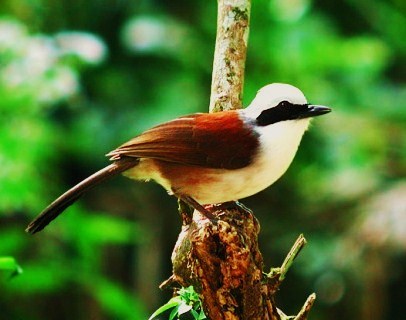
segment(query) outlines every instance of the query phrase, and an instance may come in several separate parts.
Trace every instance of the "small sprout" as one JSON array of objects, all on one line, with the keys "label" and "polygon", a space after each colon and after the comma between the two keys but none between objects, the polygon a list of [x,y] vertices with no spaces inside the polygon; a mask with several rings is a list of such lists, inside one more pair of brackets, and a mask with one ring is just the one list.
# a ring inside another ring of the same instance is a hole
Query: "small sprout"
[{"label": "small sprout", "polygon": [[194,290],[193,286],[190,286],[186,288],[181,288],[177,293],[178,295],[172,298],[165,304],[159,308],[152,314],[148,320],[151,320],[155,318],[159,315],[168,310],[173,308],[169,316],[169,320],[178,319],[183,314],[190,312],[195,320],[201,320],[206,319],[202,306],[201,302],[198,295]]}]

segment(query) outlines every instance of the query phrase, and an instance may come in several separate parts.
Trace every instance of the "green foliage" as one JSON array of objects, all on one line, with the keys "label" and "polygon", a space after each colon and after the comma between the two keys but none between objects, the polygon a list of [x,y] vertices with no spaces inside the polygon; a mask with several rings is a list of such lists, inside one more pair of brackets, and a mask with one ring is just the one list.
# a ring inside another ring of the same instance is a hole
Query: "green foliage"
[{"label": "green foliage", "polygon": [[98,279],[90,279],[94,281],[92,281],[91,290],[94,296],[101,305],[104,310],[113,318],[124,319],[138,319],[145,315],[144,307],[137,301],[139,298],[136,301],[134,298],[129,292],[125,291],[119,286],[115,283],[106,279],[100,278]]},{"label": "green foliage", "polygon": [[[93,65],[98,64],[105,58],[106,50],[104,43],[98,38],[88,33],[70,32],[62,32],[54,35],[30,34],[26,27],[15,19],[3,18],[0,22],[0,62],[1,66],[0,83],[0,91],[2,98],[0,102],[1,119],[0,160],[3,169],[0,174],[0,214],[4,219],[18,212],[39,212],[50,199],[50,191],[60,183],[60,178],[56,175],[58,156],[56,151],[65,152],[67,146],[62,144],[64,132],[55,121],[58,117],[56,107],[71,104],[70,100],[79,94],[79,72]],[[24,262],[26,273],[12,282],[5,282],[4,286],[8,292],[25,296],[41,293],[51,295],[68,287],[72,281],[83,287],[87,281],[97,281],[97,290],[87,290],[106,311],[106,313],[129,319],[143,315],[142,307],[135,307],[136,298],[130,296],[125,289],[102,277],[98,278],[102,267],[101,256],[95,251],[98,247],[107,246],[127,245],[138,240],[136,234],[142,235],[142,231],[133,223],[105,215],[91,215],[75,207],[66,223],[72,227],[70,232],[58,233],[59,238],[69,241],[72,252],[70,258],[61,249],[62,244],[53,243],[44,247],[40,246],[34,263]],[[18,253],[27,250],[29,246],[28,238],[22,236],[23,224],[2,230],[2,242],[0,246],[0,252],[5,253],[11,252]],[[22,270],[12,257],[0,258],[0,269],[17,274]]]},{"label": "green foliage", "polygon": [[197,293],[195,292],[193,287],[189,286],[188,288],[183,288],[179,289],[176,296],[172,297],[169,301],[159,308],[152,314],[148,320],[151,320],[155,318],[166,311],[172,309],[172,310],[169,316],[169,320],[178,319],[182,315],[187,314],[189,311],[195,320],[201,320],[206,319],[202,306],[202,304]]},{"label": "green foliage", "polygon": [[[2,18],[0,22],[0,63],[1,67],[0,82],[0,108],[2,116],[0,120],[1,135],[0,152],[0,161],[3,169],[0,174],[0,212],[9,212],[21,210],[29,210],[36,211],[45,204],[39,199],[44,199],[47,192],[43,185],[43,176],[56,156],[49,147],[56,144],[57,139],[61,139],[58,129],[52,122],[48,121],[46,116],[57,103],[63,103],[79,91],[79,82],[78,75],[79,67],[77,62],[86,63],[79,50],[75,56],[67,40],[68,34],[58,34],[51,36],[40,34],[30,35],[25,26],[16,20]],[[86,43],[88,35],[83,33],[75,40]],[[41,193],[35,193],[31,191],[36,189]],[[78,60],[70,59],[74,55]],[[92,38],[89,42],[97,40]],[[103,46],[99,39],[100,47]]]},{"label": "green foliage", "polygon": [[17,276],[23,272],[22,268],[21,268],[13,257],[0,257],[0,271],[10,272],[10,277],[12,277]]},{"label": "green foliage", "polygon": [[[15,257],[25,272],[11,281],[0,277],[2,317],[9,319],[64,319],[68,309],[71,319],[147,319],[146,313],[167,300],[155,287],[170,273],[170,256],[180,225],[174,200],[152,185],[133,184],[120,177],[93,190],[40,234],[30,237],[23,233],[26,224],[61,192],[107,163],[103,155],[148,127],[179,115],[207,111],[216,25],[216,2],[203,0],[189,1],[97,1],[3,0],[0,11],[0,257]],[[327,116],[315,119],[287,173],[269,189],[254,197],[242,201],[254,210],[261,224],[262,250],[266,261],[278,266],[298,233],[304,232],[309,244],[288,275],[279,296],[283,310],[295,310],[309,292],[315,290],[319,298],[312,315],[318,319],[369,318],[361,314],[372,304],[386,308],[388,320],[403,315],[399,298],[404,277],[404,241],[393,241],[389,251],[387,242],[402,230],[402,207],[392,200],[374,209],[363,209],[390,189],[405,184],[406,166],[405,5],[399,1],[365,1],[347,0],[342,2],[259,0],[253,2],[243,104],[248,104],[259,87],[271,82],[289,82],[301,88],[311,103],[330,105],[334,111]],[[382,291],[372,298],[369,287],[380,280]],[[380,269],[392,271],[391,277],[385,280]],[[62,307],[49,310],[49,303]]]}]

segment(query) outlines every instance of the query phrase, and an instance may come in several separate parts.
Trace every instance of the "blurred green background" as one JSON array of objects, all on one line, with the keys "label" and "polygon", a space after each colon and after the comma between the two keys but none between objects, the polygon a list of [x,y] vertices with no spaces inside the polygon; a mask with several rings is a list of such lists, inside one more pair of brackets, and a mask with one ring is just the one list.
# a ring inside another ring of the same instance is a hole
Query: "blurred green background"
[{"label": "blurred green background", "polygon": [[[135,183],[123,177],[116,178],[90,192],[42,233],[32,237],[23,232],[27,223],[63,191],[108,163],[103,155],[150,126],[183,114],[208,110],[217,7],[216,1],[112,0],[77,0],[63,1],[41,0],[0,0],[0,257],[14,257],[25,271],[12,279],[8,270],[0,271],[0,319],[10,320],[19,319],[144,319],[170,297],[170,292],[161,292],[157,286],[171,275],[170,254],[181,226],[175,199],[167,196],[162,188],[154,184]],[[304,139],[294,162],[283,178],[267,190],[242,202],[254,210],[261,223],[261,246],[267,268],[279,265],[299,233],[304,232],[309,244],[296,261],[278,295],[278,305],[288,314],[296,313],[308,295],[315,290],[318,298],[310,319],[400,319],[405,315],[406,251],[406,2],[399,0],[382,1],[253,0],[251,25],[243,104],[248,104],[260,87],[271,82],[288,82],[302,89],[311,103],[331,106],[334,112],[315,121]]]}]

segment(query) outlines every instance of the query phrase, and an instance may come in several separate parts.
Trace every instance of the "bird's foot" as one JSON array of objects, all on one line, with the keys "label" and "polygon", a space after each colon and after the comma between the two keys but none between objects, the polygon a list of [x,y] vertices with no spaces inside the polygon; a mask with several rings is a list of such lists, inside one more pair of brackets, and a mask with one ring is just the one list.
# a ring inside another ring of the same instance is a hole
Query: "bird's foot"
[{"label": "bird's foot", "polygon": [[249,214],[253,214],[252,210],[240,202],[238,201],[229,201],[219,204],[218,204],[213,207],[217,210],[219,210],[236,209],[243,212],[244,213]]},{"label": "bird's foot", "polygon": [[196,201],[196,200],[189,196],[176,194],[178,195],[176,196],[182,201],[191,207],[197,210],[202,214],[208,219],[214,223],[217,224],[218,218],[211,212],[202,205]]},{"label": "bird's foot", "polygon": [[192,221],[194,208],[192,208],[189,204],[182,200],[183,199],[178,198],[178,211],[181,217],[182,223],[183,226],[189,225]]}]

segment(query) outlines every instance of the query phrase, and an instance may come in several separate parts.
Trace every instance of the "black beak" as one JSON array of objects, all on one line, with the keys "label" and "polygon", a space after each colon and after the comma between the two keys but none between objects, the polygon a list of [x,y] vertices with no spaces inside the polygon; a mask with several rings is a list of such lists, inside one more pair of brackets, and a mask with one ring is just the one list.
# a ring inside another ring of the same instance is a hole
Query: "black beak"
[{"label": "black beak", "polygon": [[306,118],[319,116],[325,114],[326,114],[332,111],[331,108],[325,106],[317,105],[307,105],[307,110],[299,115],[299,118]]}]

